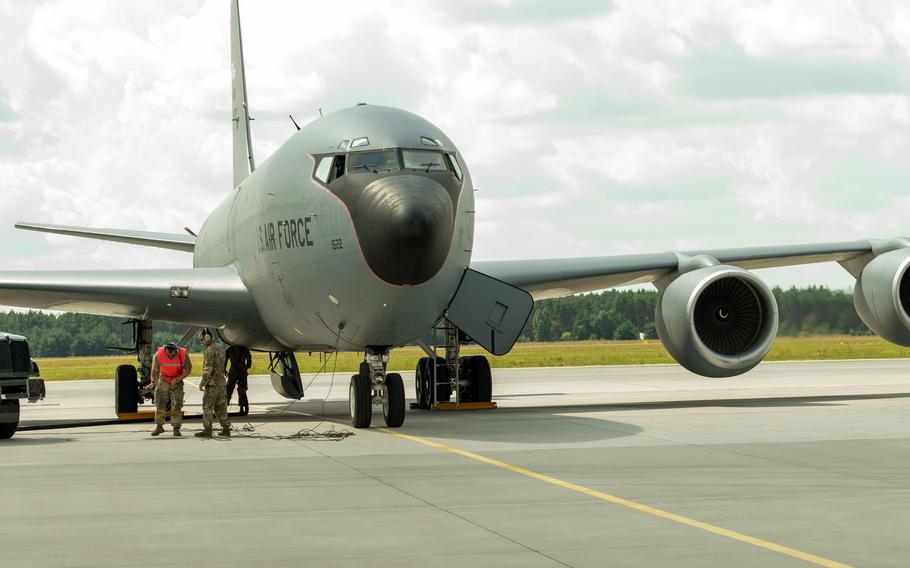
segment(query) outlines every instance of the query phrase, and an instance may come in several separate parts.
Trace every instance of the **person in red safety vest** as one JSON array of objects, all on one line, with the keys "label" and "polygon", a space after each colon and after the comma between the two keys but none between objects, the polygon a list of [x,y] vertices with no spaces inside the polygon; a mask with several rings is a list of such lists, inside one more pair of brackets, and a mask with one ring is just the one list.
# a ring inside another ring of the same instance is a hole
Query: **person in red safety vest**
[{"label": "person in red safety vest", "polygon": [[160,347],[153,358],[150,387],[155,389],[156,410],[155,415],[156,428],[152,431],[151,436],[157,436],[164,432],[164,422],[170,403],[170,413],[174,436],[181,436],[180,430],[182,425],[182,409],[184,398],[183,380],[191,373],[192,367],[189,355],[186,349],[171,341]]}]

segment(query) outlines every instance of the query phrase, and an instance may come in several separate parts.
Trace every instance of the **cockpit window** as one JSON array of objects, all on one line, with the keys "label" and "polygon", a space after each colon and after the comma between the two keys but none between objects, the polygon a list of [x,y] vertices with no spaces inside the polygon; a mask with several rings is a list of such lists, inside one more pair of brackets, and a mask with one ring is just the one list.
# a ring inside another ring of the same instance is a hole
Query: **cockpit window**
[{"label": "cockpit window", "polygon": [[450,164],[451,170],[455,176],[458,180],[462,180],[462,171],[454,154],[446,154],[446,157]]},{"label": "cockpit window", "polygon": [[345,171],[345,155],[330,155],[317,158],[317,164],[314,173],[315,178],[324,184],[327,184],[344,175]]},{"label": "cockpit window", "polygon": [[319,161],[314,174],[315,178],[324,183],[327,183],[332,168],[333,156],[323,156]]},{"label": "cockpit window", "polygon": [[396,150],[385,150],[383,151],[350,153],[349,158],[348,173],[381,172],[392,171],[400,169]]},{"label": "cockpit window", "polygon": [[448,171],[448,166],[445,161],[444,156],[441,152],[424,150],[402,150],[402,155],[405,169],[422,170],[427,172],[434,171]]}]

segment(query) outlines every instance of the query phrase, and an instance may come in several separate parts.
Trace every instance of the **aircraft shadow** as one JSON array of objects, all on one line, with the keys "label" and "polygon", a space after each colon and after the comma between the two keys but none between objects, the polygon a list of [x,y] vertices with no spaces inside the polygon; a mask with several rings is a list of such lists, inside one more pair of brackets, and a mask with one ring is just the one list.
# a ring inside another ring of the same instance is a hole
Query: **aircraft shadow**
[{"label": "aircraft shadow", "polygon": [[[565,410],[560,407],[532,407],[520,409],[499,409],[494,411],[436,412],[416,410],[408,410],[402,433],[434,438],[526,444],[589,442],[632,436],[642,432],[642,428],[633,424],[596,418],[564,416]],[[244,418],[249,423],[269,423],[298,422],[305,418],[309,420],[324,420],[350,429],[349,408],[347,401],[334,401],[326,402],[324,414],[321,401],[303,401],[292,404],[256,405],[267,410]],[[377,408],[373,416],[373,426],[383,427],[381,412]],[[235,426],[242,423],[235,418]],[[506,411],[508,418],[501,416]]]},{"label": "aircraft shadow", "polygon": [[[483,441],[521,444],[576,443],[613,439],[637,435],[643,431],[641,426],[621,421],[571,415],[598,412],[661,409],[709,408],[713,407],[736,408],[813,407],[837,406],[859,400],[910,398],[909,392],[890,393],[827,395],[738,399],[685,400],[644,402],[575,404],[500,408],[494,411],[436,412],[409,410],[402,433],[439,439]],[[349,428],[348,405],[347,401],[327,401],[323,407],[322,401],[301,401],[288,404],[257,405],[268,410],[245,418],[250,422],[299,422],[305,414],[309,419],[320,419]],[[378,409],[373,418],[373,426],[382,426],[382,417]]]},{"label": "aircraft shadow", "polygon": [[[402,432],[430,438],[498,442],[518,444],[573,443],[597,441],[633,436],[644,431],[640,426],[621,421],[573,415],[597,412],[615,412],[652,409],[816,407],[841,406],[851,401],[910,398],[910,392],[830,395],[737,399],[688,400],[576,404],[552,404],[544,406],[502,407],[494,411],[436,412],[409,409]],[[255,411],[246,417],[232,413],[231,420],[237,428],[247,424],[259,425],[323,421],[337,427],[350,429],[348,401],[303,400],[252,405]],[[122,424],[118,420],[104,419],[74,420],[73,419],[23,421],[20,425],[20,432]],[[10,440],[0,441],[0,446],[35,445],[71,442],[70,438],[44,438],[16,437]],[[375,409],[373,419],[374,427],[383,427],[381,411]],[[185,419],[191,423],[199,416],[191,416]],[[512,399],[518,395],[508,395],[498,399]],[[137,429],[148,424],[137,423]]]},{"label": "aircraft shadow", "polygon": [[42,419],[40,420],[24,420],[20,422],[18,432],[59,429],[82,427],[113,425],[122,423],[115,419]]},{"label": "aircraft shadow", "polygon": [[824,395],[738,399],[707,399],[635,402],[552,405],[541,407],[515,408],[503,408],[497,411],[503,413],[518,412],[522,413],[542,409],[558,410],[562,413],[583,413],[595,411],[618,411],[656,409],[724,407],[734,408],[738,407],[750,408],[842,406],[849,401],[906,398],[910,398],[910,393],[906,392],[891,393]]},{"label": "aircraft shadow", "polygon": [[10,439],[4,440],[0,440],[0,447],[21,446],[38,446],[73,442],[73,438],[47,437],[36,438],[26,437],[21,437],[17,436]]}]

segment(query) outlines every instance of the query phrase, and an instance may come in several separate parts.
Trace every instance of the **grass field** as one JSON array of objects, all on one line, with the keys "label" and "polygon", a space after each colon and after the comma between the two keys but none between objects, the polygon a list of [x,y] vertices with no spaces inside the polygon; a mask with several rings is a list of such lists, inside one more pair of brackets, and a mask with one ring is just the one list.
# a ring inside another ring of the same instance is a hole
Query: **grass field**
[{"label": "grass field", "polygon": [[[489,357],[493,368],[520,367],[606,365],[639,365],[674,362],[658,341],[589,341],[585,342],[520,343],[505,357]],[[910,357],[910,349],[893,345],[873,336],[827,336],[802,338],[786,337],[777,338],[767,360],[817,360],[899,358]],[[105,357],[37,358],[43,379],[51,380],[111,379],[116,365],[135,363],[135,356],[113,356]],[[405,347],[393,351],[389,370],[413,370],[422,352],[418,347]],[[334,366],[336,372],[347,374],[356,371],[363,354],[342,353],[327,362],[326,371],[330,372]],[[297,359],[303,373],[314,373],[323,366],[324,358],[318,354],[297,353]],[[268,354],[255,353],[252,374],[268,374]],[[482,348],[473,346],[462,349],[465,354],[483,354]],[[202,361],[198,353],[190,357],[197,367],[194,375],[198,375]]]}]

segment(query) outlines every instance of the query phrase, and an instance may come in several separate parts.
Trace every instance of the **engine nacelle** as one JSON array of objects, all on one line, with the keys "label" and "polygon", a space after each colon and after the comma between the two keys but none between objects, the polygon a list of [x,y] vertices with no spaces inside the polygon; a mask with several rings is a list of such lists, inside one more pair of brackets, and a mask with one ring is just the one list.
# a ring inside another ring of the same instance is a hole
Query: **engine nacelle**
[{"label": "engine nacelle", "polygon": [[671,356],[685,368],[700,375],[710,377],[728,377],[741,374],[755,367],[767,354],[776,335],[778,326],[778,308],[775,298],[766,284],[749,271],[734,266],[716,265],[697,269],[681,274],[664,289],[658,301],[656,311],[656,325],[660,339]]},{"label": "engine nacelle", "polygon": [[910,248],[902,248],[881,254],[869,262],[863,269],[854,289],[854,303],[857,313],[866,325],[879,336],[892,343],[904,346],[910,346],[910,273]]}]

